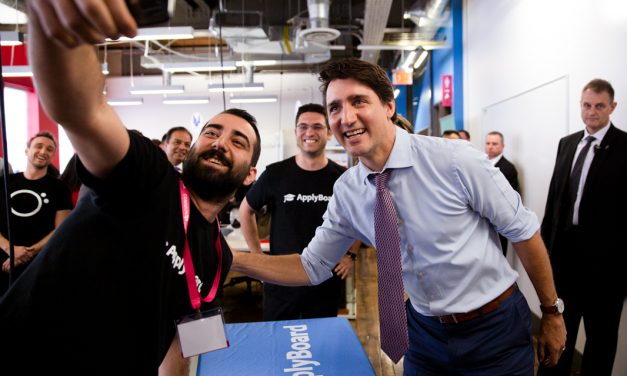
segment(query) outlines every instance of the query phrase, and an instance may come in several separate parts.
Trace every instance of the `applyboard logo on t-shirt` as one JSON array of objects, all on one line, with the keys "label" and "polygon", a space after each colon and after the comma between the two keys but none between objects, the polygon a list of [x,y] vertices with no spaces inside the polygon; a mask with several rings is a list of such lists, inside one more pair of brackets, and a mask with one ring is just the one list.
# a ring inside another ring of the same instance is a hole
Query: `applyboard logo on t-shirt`
[{"label": "applyboard logo on t-shirt", "polygon": [[[180,275],[185,274],[184,259],[178,254],[177,249],[175,244],[170,245],[166,240],[166,256],[170,256],[171,260],[172,268]],[[201,279],[196,275],[195,278],[196,284],[199,291],[202,287],[203,283]]]},{"label": "applyboard logo on t-shirt", "polygon": [[300,202],[307,203],[328,202],[332,196],[326,196],[322,194],[312,194],[306,195],[300,194],[296,195],[292,194],[285,194],[283,202],[291,202],[295,199]]}]

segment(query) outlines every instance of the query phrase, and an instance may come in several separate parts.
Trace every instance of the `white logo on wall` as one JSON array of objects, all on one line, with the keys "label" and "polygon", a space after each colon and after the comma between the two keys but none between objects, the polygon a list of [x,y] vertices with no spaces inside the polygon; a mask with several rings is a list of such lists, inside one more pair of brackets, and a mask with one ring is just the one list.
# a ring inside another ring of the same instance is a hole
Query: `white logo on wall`
[{"label": "white logo on wall", "polygon": [[287,194],[285,195],[284,196],[284,202],[289,202],[293,201],[296,196],[293,194]]},{"label": "white logo on wall", "polygon": [[196,112],[192,114],[191,118],[191,122],[193,127],[196,128],[202,125],[203,125],[203,120],[202,115],[198,112]]},{"label": "white logo on wall", "polygon": [[[11,208],[11,212],[15,215],[21,217],[30,217],[36,215],[40,210],[43,204],[48,204],[50,199],[46,198],[47,194],[43,191],[40,195],[33,191],[25,189],[21,189],[23,190],[18,190],[12,193],[11,196],[12,200],[16,196],[25,194],[30,195],[34,198],[35,202],[35,209],[29,212],[23,213],[17,211],[13,208]],[[26,199],[31,200],[30,197]]]}]

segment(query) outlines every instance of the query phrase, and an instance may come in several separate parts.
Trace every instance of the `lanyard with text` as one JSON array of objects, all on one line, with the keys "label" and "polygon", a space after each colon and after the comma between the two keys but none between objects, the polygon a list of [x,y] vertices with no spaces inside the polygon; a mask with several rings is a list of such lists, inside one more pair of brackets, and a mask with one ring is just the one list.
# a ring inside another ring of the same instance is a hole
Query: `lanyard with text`
[{"label": "lanyard with text", "polygon": [[187,236],[188,225],[190,216],[190,199],[189,192],[181,180],[179,180],[183,220],[185,237],[183,258],[187,283],[190,299],[192,306],[197,311],[201,305],[201,300],[208,303],[212,301],[216,295],[220,281],[222,261],[222,248],[220,240],[220,226],[217,217],[218,233],[215,246],[218,254],[218,265],[215,277],[209,293],[205,298],[201,298],[196,282],[196,277]]}]

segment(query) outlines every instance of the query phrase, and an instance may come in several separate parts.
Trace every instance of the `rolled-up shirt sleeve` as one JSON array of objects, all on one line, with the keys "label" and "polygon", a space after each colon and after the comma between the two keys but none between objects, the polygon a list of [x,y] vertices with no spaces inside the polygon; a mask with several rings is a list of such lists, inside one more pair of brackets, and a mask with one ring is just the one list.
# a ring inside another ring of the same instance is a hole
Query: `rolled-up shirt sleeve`
[{"label": "rolled-up shirt sleeve", "polygon": [[458,164],[457,173],[470,206],[483,217],[488,219],[498,232],[513,242],[528,240],[538,231],[540,225],[536,215],[529,209],[523,205],[521,197],[511,186],[499,169],[492,166],[488,160],[478,153],[460,148],[454,162]]}]

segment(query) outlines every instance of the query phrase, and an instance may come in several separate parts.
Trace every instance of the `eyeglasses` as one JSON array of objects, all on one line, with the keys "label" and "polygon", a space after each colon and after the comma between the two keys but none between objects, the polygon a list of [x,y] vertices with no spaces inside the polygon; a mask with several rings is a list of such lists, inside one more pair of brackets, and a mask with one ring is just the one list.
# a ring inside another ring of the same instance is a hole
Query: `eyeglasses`
[{"label": "eyeglasses", "polygon": [[296,129],[301,132],[305,132],[309,129],[313,129],[311,130],[316,131],[326,130],[326,126],[321,124],[314,124],[310,125],[304,124],[298,124],[297,126],[296,124]]}]

